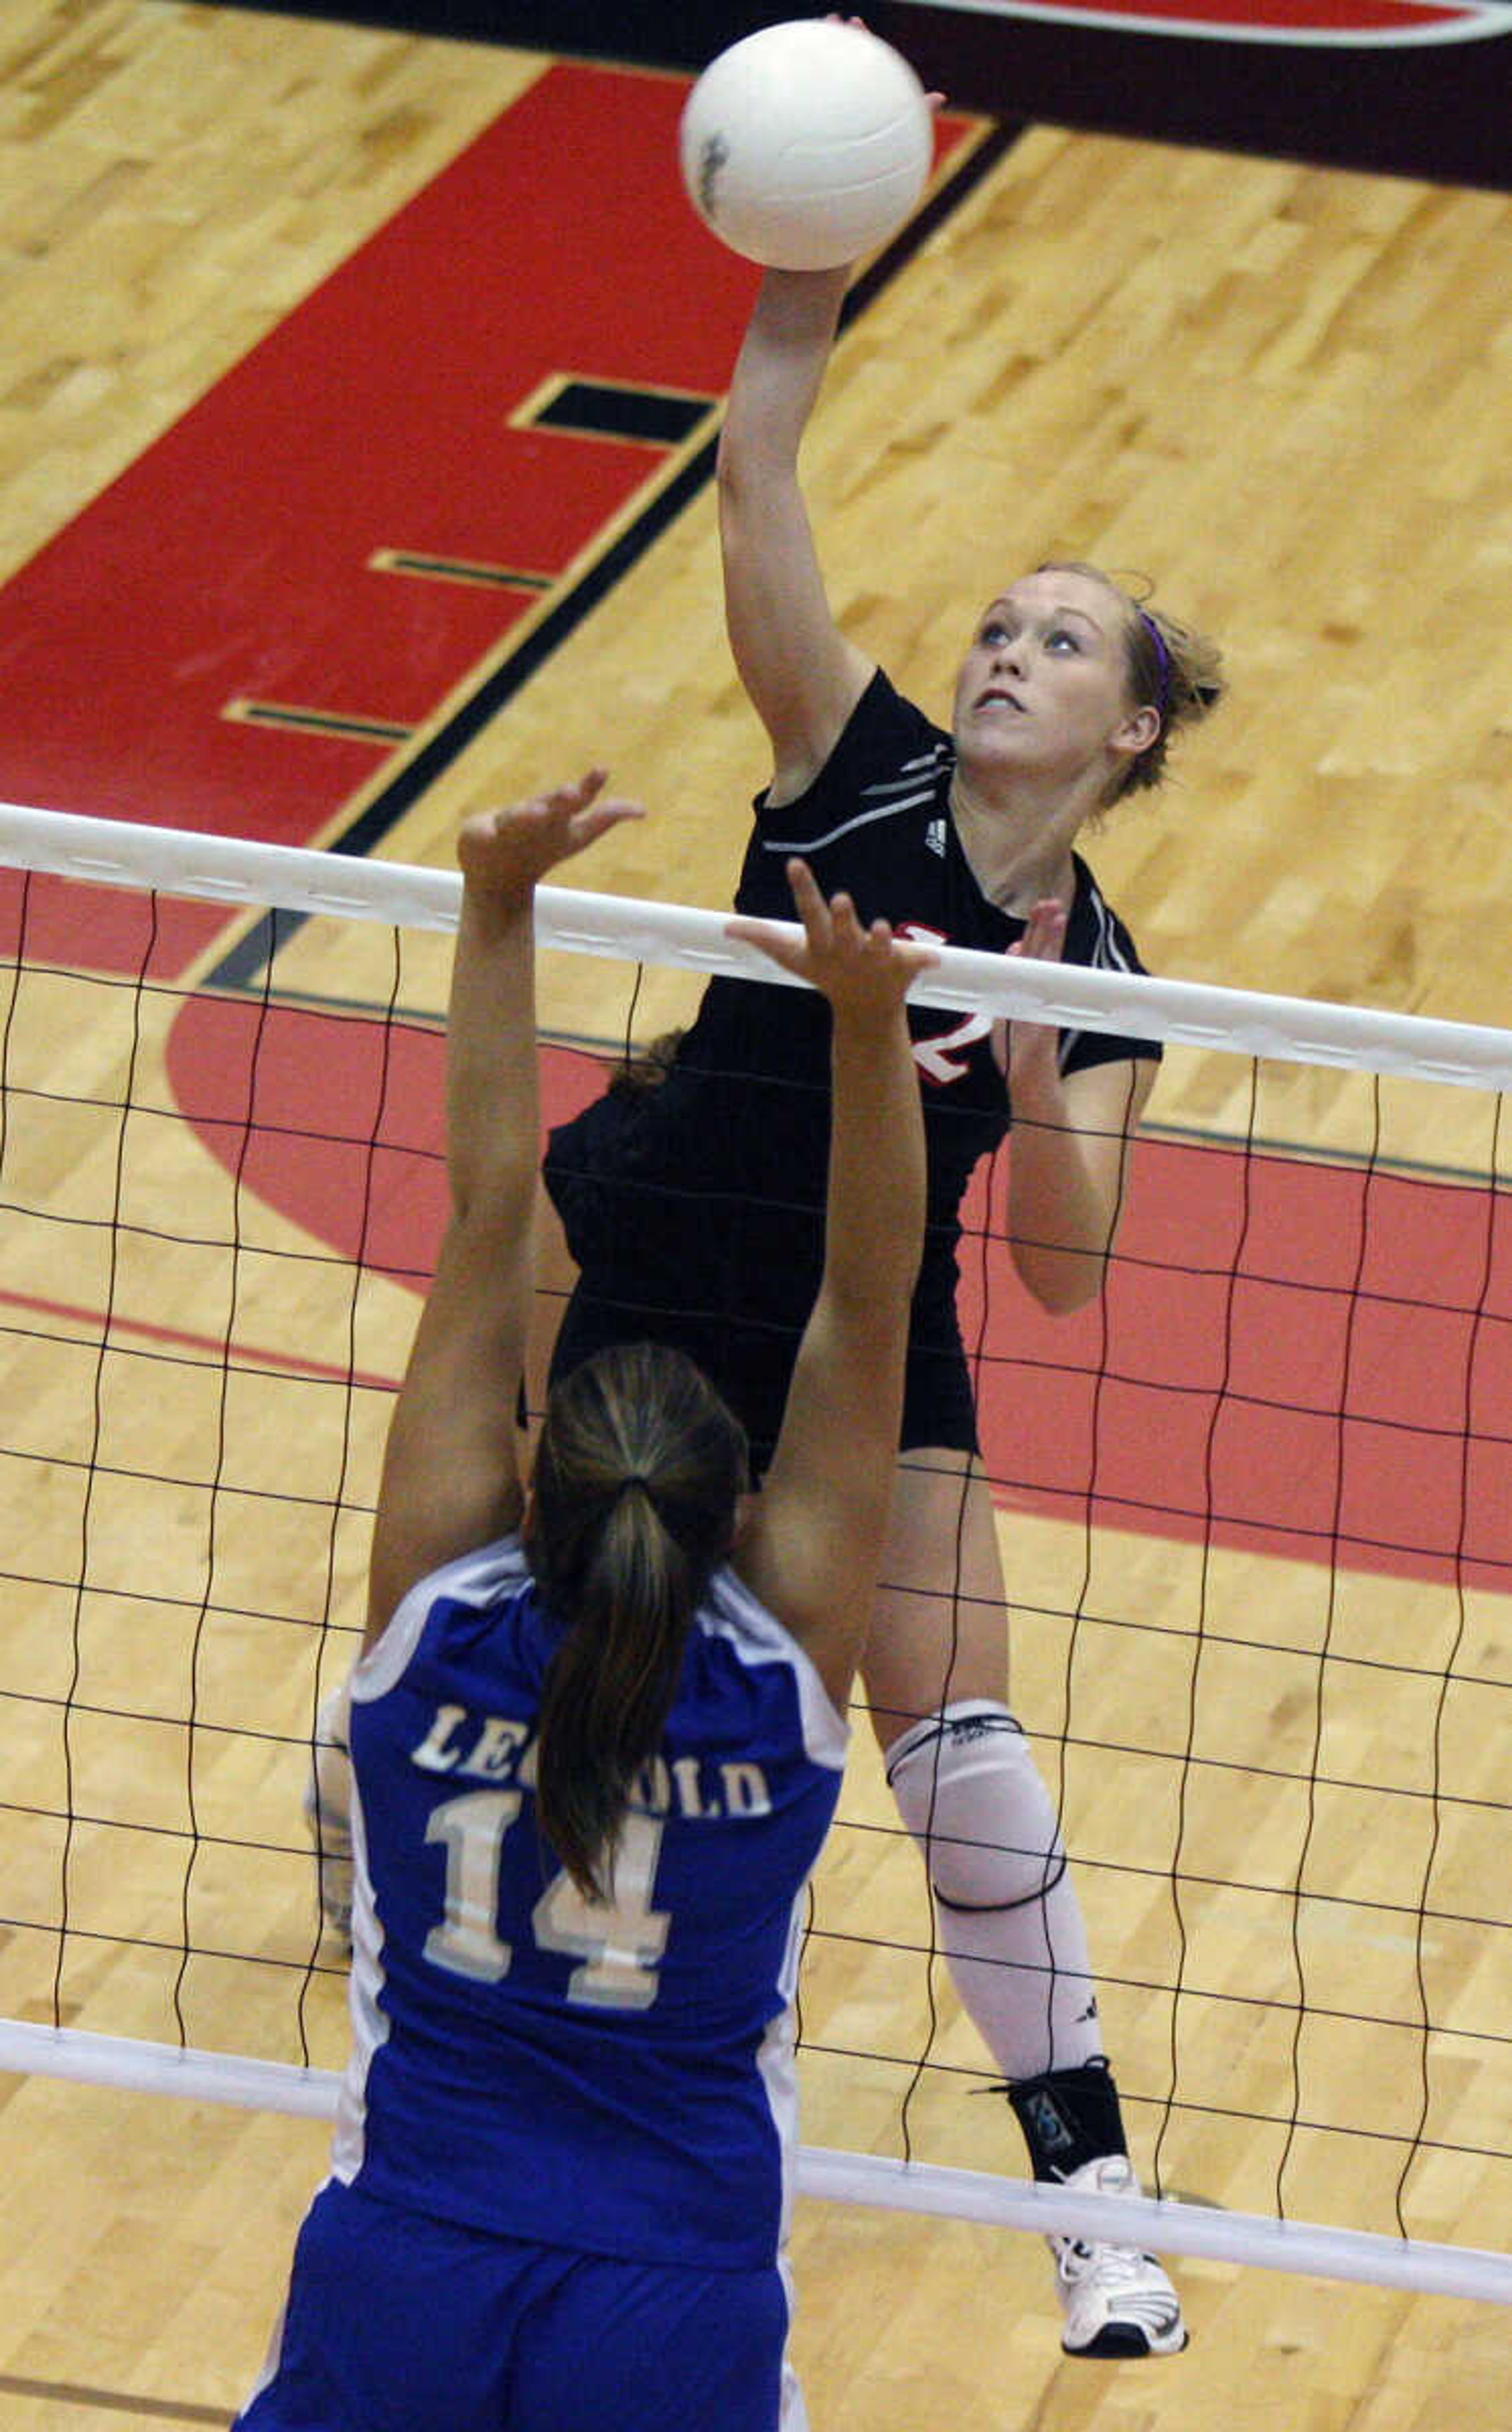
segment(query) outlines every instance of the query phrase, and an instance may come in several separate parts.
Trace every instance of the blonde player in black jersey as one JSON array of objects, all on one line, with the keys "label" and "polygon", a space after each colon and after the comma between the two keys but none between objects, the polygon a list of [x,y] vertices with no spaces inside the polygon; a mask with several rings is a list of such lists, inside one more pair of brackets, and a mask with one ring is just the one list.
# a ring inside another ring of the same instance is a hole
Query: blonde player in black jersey
[{"label": "blonde player in black jersey", "polygon": [[[1216,652],[1089,566],[1050,563],[1001,586],[978,618],[960,672],[948,732],[906,701],[833,619],[801,493],[797,455],[837,329],[845,272],[768,274],[734,376],[719,461],[726,622],[739,675],[768,734],[773,760],[736,899],[742,913],[778,911],[789,853],[904,935],[1137,971],[1135,949],[1075,848],[1087,822],[1130,790],[1159,782],[1172,733],[1217,699]],[[991,1023],[913,1013],[929,1147],[929,1229],[914,1312],[892,1529],[863,1671],[868,1701],[900,1813],[926,1856],[944,1949],[961,1997],[1001,2069],[1038,2176],[1115,2193],[1137,2193],[1113,2080],[1104,2054],[1084,1929],[1054,1810],[1010,1705],[1005,1595],[991,1494],[978,1457],[971,1382],[954,1308],[960,1202],[974,1164],[1014,1124],[1005,1225],[1017,1272],[1044,1309],[1070,1312],[1099,1293],[1118,1225],[1130,1149],[1160,1056],[1150,1042],[1014,1022],[1005,1044]],[[748,1427],[756,1460],[770,1444],[823,1234],[822,1038],[808,1006],[788,992],[715,980],[656,1089],[610,1095],[552,1136],[546,1178],[580,1275],[556,1343],[555,1375],[609,1341],[645,1332],[680,1343],[710,1370]],[[1171,2355],[1187,2339],[1177,2293],[1160,2265],[1132,2246],[1052,2239],[1067,2352],[1089,2356]]]}]

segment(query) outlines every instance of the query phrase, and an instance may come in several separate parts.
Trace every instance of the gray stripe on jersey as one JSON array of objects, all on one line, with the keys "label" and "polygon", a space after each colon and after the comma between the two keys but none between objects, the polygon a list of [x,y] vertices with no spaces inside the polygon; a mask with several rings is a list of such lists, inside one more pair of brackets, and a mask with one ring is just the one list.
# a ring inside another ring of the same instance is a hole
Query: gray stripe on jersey
[{"label": "gray stripe on jersey", "polygon": [[762,837],[760,841],[764,852],[807,855],[834,842],[856,829],[896,815],[904,810],[932,799],[932,789],[916,796],[880,805],[876,808],[855,816],[820,836],[805,839],[784,840]]},{"label": "gray stripe on jersey", "polygon": [[899,774],[890,779],[876,781],[861,788],[861,798],[865,800],[896,793],[916,785],[926,773],[932,779],[938,776],[941,762],[926,755],[923,760],[908,763]]}]

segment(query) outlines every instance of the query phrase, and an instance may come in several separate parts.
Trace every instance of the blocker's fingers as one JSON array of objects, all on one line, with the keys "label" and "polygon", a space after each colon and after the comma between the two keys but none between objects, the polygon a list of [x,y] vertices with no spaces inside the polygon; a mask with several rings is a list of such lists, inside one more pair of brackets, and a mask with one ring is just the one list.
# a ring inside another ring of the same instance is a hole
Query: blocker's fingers
[{"label": "blocker's fingers", "polygon": [[557,789],[551,800],[569,802],[576,808],[586,807],[601,791],[607,779],[607,769],[601,766],[595,766],[583,773],[575,782]]},{"label": "blocker's fingers", "polygon": [[808,865],[800,858],[794,857],[787,864],[787,873],[795,906],[803,922],[811,947],[822,948],[830,942],[833,929],[832,907],[828,905]]},{"label": "blocker's fingers", "polygon": [[865,936],[856,911],[853,899],[843,891],[835,895],[829,902],[828,910],[836,939],[851,946],[862,940]]},{"label": "blocker's fingers", "polygon": [[795,969],[801,951],[777,924],[747,917],[727,920],[723,933],[731,941],[751,945],[766,954],[785,968]]},{"label": "blocker's fingers", "polygon": [[582,848],[596,840],[602,835],[621,822],[638,820],[646,817],[644,806],[623,798],[593,802],[574,811],[571,822],[573,843]]}]

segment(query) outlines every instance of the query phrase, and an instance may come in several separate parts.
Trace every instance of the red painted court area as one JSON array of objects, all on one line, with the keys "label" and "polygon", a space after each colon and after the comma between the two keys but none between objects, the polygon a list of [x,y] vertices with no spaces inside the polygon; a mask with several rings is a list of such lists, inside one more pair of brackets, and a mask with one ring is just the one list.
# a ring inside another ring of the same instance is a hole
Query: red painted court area
[{"label": "red painted court area", "polygon": [[[1149,1138],[1140,1143],[1130,1206],[1103,1308],[1066,1321],[1045,1318],[1019,1285],[989,1211],[1002,1203],[1002,1175],[977,1177],[963,1259],[962,1317],[968,1343],[978,1350],[982,1441],[1000,1501],[1014,1508],[1177,1537],[1405,1576],[1512,1589],[1512,1213],[1505,1196],[1462,1186]],[[446,1212],[440,1142],[443,1043],[433,1031],[395,1030],[385,1049],[381,1025],[197,999],[175,1029],[171,1075],[179,1102],[229,1165],[251,1117],[243,1184],[322,1240],[418,1288],[428,1274]],[[554,1050],[545,1057],[545,1120],[559,1121],[596,1092],[604,1068],[589,1056]]]},{"label": "red painted court area", "polygon": [[[1439,1579],[1462,1576],[1505,1592],[1512,1584],[1512,1216],[1505,1195],[1447,1182],[1151,1138],[1139,1143],[1131,1201],[1103,1309],[1048,1321],[1015,1285],[1001,1241],[967,1262],[962,1312],[968,1342],[980,1342],[983,1443],[1005,1503],[1129,1527],[1289,1556]],[[986,1183],[977,1184],[976,1221],[988,1224]]]}]

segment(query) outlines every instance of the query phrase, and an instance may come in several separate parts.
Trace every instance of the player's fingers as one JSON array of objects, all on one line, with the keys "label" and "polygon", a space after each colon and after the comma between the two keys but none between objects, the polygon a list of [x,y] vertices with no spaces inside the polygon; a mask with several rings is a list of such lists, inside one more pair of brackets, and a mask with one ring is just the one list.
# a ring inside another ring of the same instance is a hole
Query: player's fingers
[{"label": "player's fingers", "polygon": [[1011,955],[1027,959],[1059,959],[1062,953],[1067,922],[1064,908],[1056,902],[1035,904],[1029,914],[1023,936],[1009,951]]},{"label": "player's fingers", "polygon": [[891,944],[889,968],[893,983],[906,996],[916,980],[938,965],[939,955],[930,949],[895,940]]},{"label": "player's fingers", "polygon": [[573,815],[573,825],[586,825],[597,822],[614,823],[628,819],[640,819],[646,816],[644,806],[629,798],[617,797],[591,801],[578,808]]},{"label": "player's fingers", "polygon": [[618,824],[643,819],[647,813],[642,805],[625,799],[594,803],[575,813],[571,824],[571,843],[575,850],[583,849]]},{"label": "player's fingers", "polygon": [[828,911],[836,944],[842,949],[853,951],[864,943],[865,936],[856,911],[853,900],[848,893],[841,891],[829,900]]},{"label": "player's fingers", "polygon": [[827,904],[807,864],[796,855],[787,864],[787,874],[796,908],[803,921],[810,946],[817,951],[826,951],[833,942],[833,907]]},{"label": "player's fingers", "polygon": [[726,921],[723,935],[734,942],[751,945],[786,968],[794,968],[799,958],[799,952],[790,937],[780,925],[770,922],[743,917]]},{"label": "player's fingers", "polygon": [[593,768],[576,778],[546,789],[522,807],[539,823],[569,822],[594,801],[606,781],[607,771],[602,768]]}]

